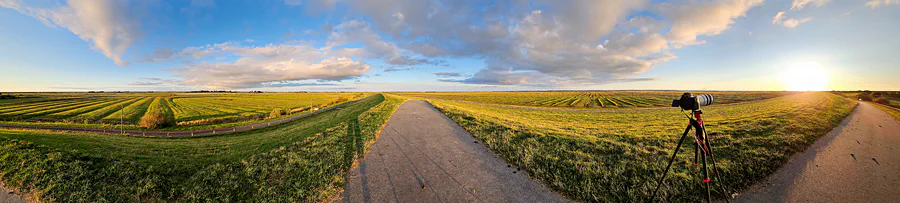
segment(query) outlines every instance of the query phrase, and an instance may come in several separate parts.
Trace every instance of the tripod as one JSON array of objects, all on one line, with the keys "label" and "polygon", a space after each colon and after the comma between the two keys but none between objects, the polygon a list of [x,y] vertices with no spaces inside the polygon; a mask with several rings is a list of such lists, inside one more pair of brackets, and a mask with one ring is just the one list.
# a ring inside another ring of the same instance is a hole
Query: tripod
[{"label": "tripod", "polygon": [[[707,203],[711,202],[710,182],[709,169],[707,166],[707,156],[711,160],[712,168],[723,194],[728,195],[728,194],[721,182],[722,180],[717,169],[714,155],[710,147],[702,117],[702,110],[697,109],[692,111],[693,113],[693,117],[688,117],[689,123],[679,141],[667,165],[662,177],[659,179],[658,184],[651,197],[650,202],[653,202],[659,189],[666,177],[667,173],[670,169],[680,148],[686,137],[692,128],[696,129],[694,140],[696,144],[695,147],[695,153],[693,165],[698,167],[698,161],[702,158],[702,166],[703,182],[705,186]],[[729,202],[727,196],[725,202]]]}]

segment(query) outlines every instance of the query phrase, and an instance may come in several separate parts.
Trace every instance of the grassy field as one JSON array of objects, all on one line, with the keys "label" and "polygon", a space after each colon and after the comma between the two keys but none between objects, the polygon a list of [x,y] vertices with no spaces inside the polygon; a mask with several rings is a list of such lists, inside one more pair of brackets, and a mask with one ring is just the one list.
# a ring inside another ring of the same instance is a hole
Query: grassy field
[{"label": "grassy field", "polygon": [[[443,112],[480,140],[486,146],[513,165],[529,172],[531,177],[575,200],[594,202],[638,202],[647,201],[668,159],[687,123],[685,116],[677,108],[665,109],[609,111],[570,111],[563,109],[538,109],[491,105],[435,99],[433,103]],[[764,101],[735,105],[713,106],[703,109],[719,168],[726,178],[723,182],[732,191],[748,187],[780,167],[795,153],[800,152],[841,122],[855,107],[855,102],[830,93],[806,93],[786,96]],[[689,161],[694,149],[685,146],[659,196],[665,202],[698,202],[702,197],[699,170],[691,166]],[[487,100],[503,103],[504,97]],[[511,103],[518,103],[522,101],[512,99]],[[721,199],[723,194],[713,193]]]},{"label": "grassy field", "polygon": [[[398,95],[431,99],[454,100],[467,101],[483,103],[513,105],[547,107],[588,108],[623,108],[646,107],[669,107],[673,99],[679,98],[682,92],[633,91],[604,91],[588,92],[583,92],[451,92],[397,93]],[[792,94],[788,92],[697,92],[695,94],[711,93],[716,95],[716,104],[723,104],[765,99]]]},{"label": "grassy field", "polygon": [[321,108],[365,96],[365,93],[19,93],[15,99],[4,99],[0,104],[0,123],[89,127],[111,127],[123,123],[131,129],[141,129],[137,125],[154,104],[160,104],[154,109],[163,109],[175,119],[169,128],[180,130],[198,128],[190,126],[200,126],[270,119],[273,111],[284,112],[283,116],[307,112],[316,108]]},{"label": "grassy field", "polygon": [[[284,125],[247,132],[218,136],[191,138],[147,138],[34,131],[0,130],[0,169],[4,186],[25,192],[39,200],[50,202],[87,202],[110,201],[116,202],[209,201],[240,202],[249,201],[320,202],[333,197],[342,189],[345,173],[356,159],[364,154],[390,116],[404,100],[398,97],[377,94],[345,107],[297,120]],[[155,99],[153,104],[162,104],[163,99]]]}]

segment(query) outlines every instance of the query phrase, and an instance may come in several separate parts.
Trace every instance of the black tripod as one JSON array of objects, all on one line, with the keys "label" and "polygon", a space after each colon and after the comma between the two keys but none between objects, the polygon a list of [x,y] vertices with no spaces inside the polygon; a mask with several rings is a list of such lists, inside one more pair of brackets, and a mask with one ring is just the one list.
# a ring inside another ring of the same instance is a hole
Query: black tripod
[{"label": "black tripod", "polygon": [[[653,202],[657,193],[673,163],[678,152],[684,140],[693,127],[696,131],[694,138],[696,144],[695,147],[694,166],[697,166],[699,159],[702,159],[702,165],[703,181],[706,191],[706,201],[711,203],[710,182],[709,169],[707,166],[707,156],[711,160],[713,171],[719,184],[721,190],[726,196],[729,194],[725,189],[721,182],[722,180],[717,169],[714,155],[710,147],[706,132],[701,115],[702,115],[702,110],[697,109],[692,111],[693,113],[693,117],[688,117],[690,123],[686,128],[677,145],[667,165],[662,177],[659,179],[658,184],[651,197],[650,202]],[[728,202],[728,197],[726,197],[726,202]]]}]

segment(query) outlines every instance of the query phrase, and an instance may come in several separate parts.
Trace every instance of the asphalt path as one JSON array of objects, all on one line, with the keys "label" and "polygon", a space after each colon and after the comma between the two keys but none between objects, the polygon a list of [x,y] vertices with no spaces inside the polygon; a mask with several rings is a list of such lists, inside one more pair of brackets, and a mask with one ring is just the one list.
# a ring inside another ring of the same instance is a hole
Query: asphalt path
[{"label": "asphalt path", "polygon": [[2,186],[0,186],[0,203],[24,203],[28,202],[24,199],[13,193],[9,190]]},{"label": "asphalt path", "polygon": [[870,104],[862,102],[856,109],[840,126],[808,148],[805,152],[796,155],[784,166],[766,180],[739,195],[734,202],[900,202],[900,122]]},{"label": "asphalt path", "polygon": [[51,130],[77,132],[84,132],[98,134],[105,134],[124,135],[140,137],[187,137],[213,135],[220,134],[240,132],[273,126],[293,121],[345,106],[356,101],[351,101],[336,105],[313,112],[267,122],[234,127],[211,129],[187,131],[154,131],[132,130],[124,130],[88,128],[61,127],[55,126],[37,126],[15,125],[6,125],[0,124],[0,128],[9,129]]},{"label": "asphalt path", "polygon": [[393,114],[369,152],[349,173],[345,190],[339,201],[346,202],[569,202],[567,200],[532,180],[524,172],[511,167],[479,143],[467,132],[427,102],[419,100],[412,100],[406,102]]}]

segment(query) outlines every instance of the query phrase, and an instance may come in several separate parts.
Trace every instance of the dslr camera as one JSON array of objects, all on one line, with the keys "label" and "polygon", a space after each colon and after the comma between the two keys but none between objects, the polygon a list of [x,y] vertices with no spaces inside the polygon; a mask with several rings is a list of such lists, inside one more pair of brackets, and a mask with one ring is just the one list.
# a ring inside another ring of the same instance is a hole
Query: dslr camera
[{"label": "dslr camera", "polygon": [[712,104],[714,100],[712,95],[708,94],[703,94],[695,96],[689,92],[687,92],[682,95],[680,99],[672,101],[672,107],[679,107],[685,110],[690,110],[695,111],[700,109],[700,106],[707,106]]}]

